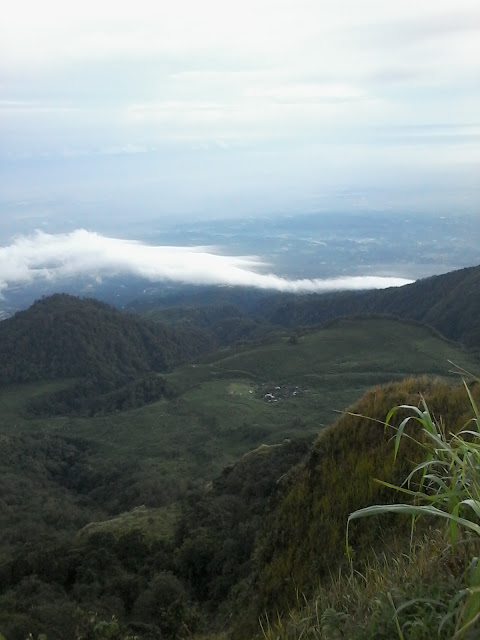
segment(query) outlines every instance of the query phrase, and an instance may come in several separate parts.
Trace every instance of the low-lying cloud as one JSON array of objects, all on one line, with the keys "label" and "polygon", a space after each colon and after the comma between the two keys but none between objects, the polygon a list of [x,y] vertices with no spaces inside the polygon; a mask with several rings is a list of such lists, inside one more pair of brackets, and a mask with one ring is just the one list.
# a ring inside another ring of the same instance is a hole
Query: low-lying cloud
[{"label": "low-lying cloud", "polygon": [[267,265],[256,257],[222,255],[210,247],[153,246],[137,241],[106,237],[94,232],[79,229],[67,234],[48,234],[40,231],[28,236],[20,236],[11,245],[0,248],[0,292],[5,291],[10,287],[42,281],[59,282],[75,277],[105,278],[111,276],[137,276],[153,282],[165,281],[192,284],[246,286],[295,293],[305,293],[383,288],[408,284],[411,280],[394,277],[366,276],[345,277],[329,279],[286,279],[271,273],[265,273]]}]

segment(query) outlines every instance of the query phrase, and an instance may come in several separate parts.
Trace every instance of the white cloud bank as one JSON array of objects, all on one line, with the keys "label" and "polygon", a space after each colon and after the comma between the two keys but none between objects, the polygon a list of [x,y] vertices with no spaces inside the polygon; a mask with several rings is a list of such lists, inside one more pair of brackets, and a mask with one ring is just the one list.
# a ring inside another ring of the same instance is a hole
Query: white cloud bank
[{"label": "white cloud bank", "polygon": [[219,255],[204,247],[153,246],[136,241],[106,237],[96,233],[81,229],[65,234],[49,234],[39,231],[32,235],[18,237],[10,246],[0,247],[0,292],[7,290],[11,285],[32,284],[37,280],[58,281],[74,277],[90,277],[94,278],[121,275],[137,276],[153,281],[165,281],[194,284],[247,286],[296,293],[370,289],[405,285],[412,281],[401,278],[369,276],[346,277],[331,279],[308,279],[290,280],[272,274],[258,272],[267,265],[255,257]]}]

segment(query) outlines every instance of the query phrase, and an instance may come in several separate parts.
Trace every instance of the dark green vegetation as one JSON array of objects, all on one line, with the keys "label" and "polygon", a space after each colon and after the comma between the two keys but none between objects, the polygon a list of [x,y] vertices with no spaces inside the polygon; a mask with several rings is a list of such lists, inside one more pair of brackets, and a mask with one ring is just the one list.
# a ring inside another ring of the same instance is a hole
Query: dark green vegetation
[{"label": "dark green vegetation", "polygon": [[471,267],[424,279],[403,287],[377,291],[301,295],[285,294],[267,294],[248,297],[234,289],[198,289],[186,295],[180,307],[186,312],[186,316],[178,315],[179,299],[175,296],[134,303],[130,307],[173,324],[188,322],[191,314],[205,318],[208,314],[212,314],[212,328],[215,328],[215,310],[219,304],[236,309],[237,316],[244,319],[248,327],[255,321],[258,327],[272,326],[295,329],[301,326],[319,325],[336,318],[361,314],[375,314],[390,315],[431,325],[449,339],[463,343],[476,352],[480,351],[480,266]]},{"label": "dark green vegetation", "polygon": [[307,296],[280,304],[268,309],[266,315],[269,321],[286,326],[308,325],[322,323],[332,318],[344,315],[371,313],[388,314],[429,324],[450,339],[462,342],[475,351],[480,351],[480,298],[478,294],[480,287],[480,267],[472,267],[421,280],[401,288],[366,292],[360,294],[344,293],[331,294],[324,296]]},{"label": "dark green vegetation", "polygon": [[111,307],[92,299],[80,299],[63,294],[41,299],[28,309],[0,323],[0,383],[6,384],[56,379],[75,380],[75,384],[42,398],[32,400],[28,410],[34,414],[68,413],[81,411],[92,414],[100,410],[106,411],[131,407],[160,398],[166,391],[164,380],[158,376],[180,362],[188,360],[211,348],[211,343],[198,333],[163,326],[135,316],[122,314]]},{"label": "dark green vegetation", "polygon": [[183,360],[191,359],[211,346],[202,344],[197,335],[174,330],[132,315],[126,315],[105,304],[92,299],[80,299],[64,294],[59,294],[35,302],[27,311],[18,312],[15,316],[0,323],[0,355],[2,366],[0,382],[9,383],[61,378],[75,378],[89,376],[134,378],[152,371],[164,371]]},{"label": "dark green vegetation", "polygon": [[[353,410],[383,420],[391,406],[400,402],[417,403],[419,390],[425,392],[434,411],[458,426],[468,410],[460,391],[451,388],[448,359],[471,371],[478,371],[478,359],[420,324],[382,317],[342,318],[321,329],[298,329],[284,333],[227,306],[196,311],[168,310],[170,328],[114,311],[96,302],[55,295],[0,325],[0,347],[6,364],[0,389],[0,630],[8,640],[24,640],[28,634],[48,633],[48,638],[155,638],[214,637],[214,631],[252,639],[258,632],[258,615],[296,608],[297,591],[310,595],[344,564],[344,532],[349,511],[392,498],[371,480],[376,475],[397,483],[417,454],[402,444],[401,459],[394,467],[391,447],[381,425],[344,415],[331,428],[321,429],[374,385],[391,384],[370,391]],[[394,531],[400,551],[409,526],[388,518],[380,522],[356,522],[351,534],[360,569],[371,560],[370,550],[383,544],[383,531]],[[211,353],[208,345],[232,343],[241,336],[242,343]],[[215,338],[213,327],[232,326]],[[409,376],[430,376],[400,382]]]}]

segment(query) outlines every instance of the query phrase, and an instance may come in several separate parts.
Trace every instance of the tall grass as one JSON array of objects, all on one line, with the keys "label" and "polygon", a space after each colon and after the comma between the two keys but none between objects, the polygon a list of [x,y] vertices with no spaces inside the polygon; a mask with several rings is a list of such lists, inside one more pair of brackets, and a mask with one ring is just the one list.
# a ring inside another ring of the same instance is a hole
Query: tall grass
[{"label": "tall grass", "polygon": [[[412,516],[412,530],[417,518],[424,516],[435,516],[441,518],[445,523],[451,547],[455,547],[460,527],[468,537],[480,542],[480,414],[468,386],[464,383],[473,413],[472,417],[458,433],[449,433],[442,421],[433,418],[424,399],[421,407],[402,405],[394,408],[388,413],[385,423],[388,428],[395,413],[400,410],[406,410],[410,413],[401,423],[396,432],[394,443],[394,456],[397,456],[402,438],[413,438],[424,451],[424,458],[412,471],[401,486],[378,481],[384,485],[402,493],[411,498],[410,504],[377,505],[360,509],[349,515],[346,536],[347,551],[351,553],[349,545],[349,526],[352,521],[359,518],[387,513],[407,514]],[[455,598],[455,609],[441,620],[439,631],[453,615],[455,619],[454,639],[480,637],[480,559],[472,556],[466,576],[466,586],[458,592]],[[412,421],[421,428],[418,436],[406,434],[406,428]],[[404,637],[399,623],[398,628],[399,639]]]},{"label": "tall grass", "polygon": [[[354,570],[332,576],[330,582],[319,589],[314,599],[306,600],[299,596],[297,603],[283,617],[262,621],[263,640],[391,640],[397,638],[404,640],[448,640],[455,634],[455,598],[462,585],[461,572],[453,571],[444,548],[443,531],[437,530],[413,543],[409,554],[402,553],[401,548],[392,543],[392,556],[383,554],[373,558],[362,572]],[[472,549],[459,541],[455,553],[455,567],[466,563]]]},{"label": "tall grass", "polygon": [[[347,550],[350,555],[350,568],[323,582],[313,599],[298,598],[296,603],[284,616],[262,620],[262,635],[265,640],[339,640],[345,638],[352,640],[432,640],[471,640],[480,638],[480,531],[480,415],[468,385],[464,384],[472,416],[461,428],[450,433],[442,419],[436,419],[422,396],[420,406],[400,405],[390,410],[385,421],[385,429],[394,429],[393,454],[397,458],[402,440],[407,439],[423,453],[413,470],[399,486],[384,481],[380,484],[404,495],[409,503],[371,506],[351,513],[347,525]],[[385,540],[385,553],[374,556],[360,572],[355,567],[352,550],[349,545],[349,528],[355,519],[387,513],[409,514],[412,518],[412,532],[409,545],[394,538]],[[419,518],[426,515],[439,517],[420,526]],[[401,421],[398,427],[393,426],[393,419],[399,411]]]}]

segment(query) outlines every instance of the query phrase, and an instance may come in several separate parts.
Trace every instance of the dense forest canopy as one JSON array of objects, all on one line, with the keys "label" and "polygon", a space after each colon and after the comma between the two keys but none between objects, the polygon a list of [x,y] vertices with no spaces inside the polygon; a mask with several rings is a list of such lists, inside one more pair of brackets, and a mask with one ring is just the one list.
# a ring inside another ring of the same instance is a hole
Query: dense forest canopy
[{"label": "dense forest canopy", "polygon": [[90,376],[132,378],[151,371],[165,371],[180,362],[192,358],[209,347],[198,334],[160,325],[136,316],[122,313],[110,306],[90,298],[82,299],[65,294],[57,294],[37,301],[28,310],[20,312],[0,323],[0,358],[2,362],[0,382],[8,383],[60,378],[72,378]]}]

